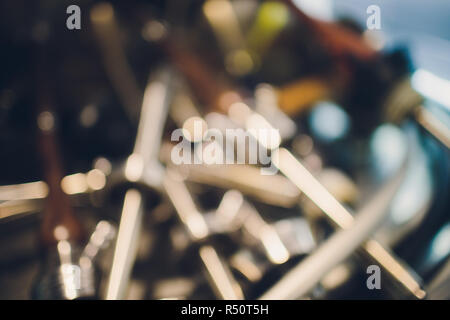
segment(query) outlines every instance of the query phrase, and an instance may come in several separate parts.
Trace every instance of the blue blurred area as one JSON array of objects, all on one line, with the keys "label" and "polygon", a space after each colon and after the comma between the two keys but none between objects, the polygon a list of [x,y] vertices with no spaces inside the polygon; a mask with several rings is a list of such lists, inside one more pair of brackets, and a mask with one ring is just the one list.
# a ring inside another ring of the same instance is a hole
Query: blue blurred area
[{"label": "blue blurred area", "polygon": [[359,22],[362,26],[366,26],[366,20],[368,16],[366,10],[369,5],[379,5],[381,12],[381,30],[384,34],[386,38],[388,47],[401,45],[405,45],[410,51],[413,63],[415,67],[425,69],[443,78],[450,79],[450,1],[446,0],[435,0],[431,1],[415,0],[332,0],[331,3],[334,17],[350,17]]},{"label": "blue blurred area", "polygon": [[369,15],[366,11],[370,5],[376,5],[380,7],[381,23],[381,31],[385,39],[387,48],[403,46],[409,49],[414,66],[418,69],[425,69],[443,78],[450,79],[450,0],[435,0],[431,1],[417,0],[294,0],[294,2],[310,15],[322,20],[331,20],[341,18],[350,18],[365,28]]}]

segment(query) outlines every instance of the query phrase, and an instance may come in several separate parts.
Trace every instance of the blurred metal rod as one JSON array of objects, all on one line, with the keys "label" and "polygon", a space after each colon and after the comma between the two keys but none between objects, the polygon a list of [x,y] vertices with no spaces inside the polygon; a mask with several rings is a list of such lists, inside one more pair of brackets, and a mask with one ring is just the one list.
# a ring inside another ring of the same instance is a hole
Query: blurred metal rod
[{"label": "blurred metal rod", "polygon": [[165,177],[163,182],[164,188],[176,211],[181,221],[186,228],[191,238],[195,241],[205,239],[209,234],[208,226],[204,218],[197,208],[185,184],[180,176],[172,169],[167,169]]},{"label": "blurred metal rod", "polygon": [[35,199],[31,200],[11,200],[5,201],[0,203],[0,223],[4,219],[8,219],[13,217],[30,213],[36,213],[42,210],[44,206],[44,202],[40,199]]},{"label": "blurred metal rod", "polygon": [[297,204],[301,193],[298,188],[282,175],[261,175],[259,168],[248,165],[233,165],[229,166],[211,165],[199,164],[201,165],[181,165],[181,169],[186,171],[188,180],[199,183],[230,189],[236,189],[247,195],[269,204],[289,208]]},{"label": "blurred metal rod", "polygon": [[[141,111],[141,115],[133,153],[128,158],[125,168],[125,177],[132,182],[141,181],[154,188],[160,188],[162,169],[158,161],[158,153],[165,121],[168,111],[171,94],[170,86],[172,77],[170,70],[162,69],[155,77],[151,77],[145,91]],[[142,223],[144,206],[144,200],[140,192],[134,189],[129,189],[125,196],[121,221],[119,227],[118,234],[106,297],[108,299],[124,299],[131,272],[131,268],[136,258],[138,239]]]},{"label": "blurred metal rod", "polygon": [[285,148],[281,148],[273,151],[272,159],[281,172],[287,177],[309,198],[338,226],[345,229],[351,226],[354,219],[352,215],[312,174]]},{"label": "blurred metal rod", "polygon": [[[85,193],[103,189],[106,183],[106,174],[98,169],[93,169],[85,173],[76,173],[64,176],[61,180],[61,187],[65,194],[71,195]],[[44,181],[36,181],[27,183],[0,186],[0,201],[11,201],[45,199],[48,195],[48,184]]]},{"label": "blurred metal rod", "polygon": [[[313,202],[319,207],[332,222],[341,228],[346,229],[353,225],[354,218],[350,212],[315,178],[287,149],[274,146],[272,149],[272,163]],[[426,294],[419,283],[408,269],[400,263],[398,258],[396,257],[375,240],[370,240],[363,248],[369,256],[373,259],[389,273],[392,280],[411,295],[416,298],[420,299],[424,298]],[[258,127],[258,125],[254,126],[249,119],[257,113],[248,113],[251,115],[241,120],[246,124],[247,129]],[[259,121],[259,116],[254,118]],[[258,140],[258,136],[254,137]]]},{"label": "blurred metal rod", "polygon": [[137,252],[138,244],[138,240],[140,233],[142,223],[143,211],[143,200],[140,192],[135,189],[131,189],[126,192],[121,217],[112,266],[107,289],[106,298],[108,300],[123,299],[126,295],[126,291],[128,283]]},{"label": "blurred metal rod", "polygon": [[212,246],[206,245],[199,248],[199,254],[202,261],[207,271],[208,277],[213,286],[213,288],[221,299],[228,300],[242,300],[244,297],[241,289],[239,285],[234,278],[230,270],[218,255],[216,250]]},{"label": "blurred metal rod", "polygon": [[[327,217],[337,225],[344,229],[350,228],[354,222],[354,218],[351,213],[336,200],[288,150],[282,148],[274,151],[272,158],[275,162],[275,164],[280,170],[284,174],[319,207],[320,207]],[[420,299],[424,298],[426,294],[419,283],[404,266],[400,263],[396,257],[375,240],[369,240],[363,248],[368,254],[372,258],[389,273],[392,279],[416,298]]]},{"label": "blurred metal rod", "polygon": [[[163,184],[167,194],[175,208],[180,219],[186,228],[189,234],[194,241],[204,241],[210,233],[206,222],[203,216],[198,210],[182,178],[177,172],[172,169],[167,169]],[[244,295],[238,283],[234,278],[228,267],[219,256],[216,250],[211,246],[206,244],[199,247],[199,255],[207,274],[207,279],[218,297],[227,300],[239,300],[244,299]]]},{"label": "blurred metal rod", "polygon": [[360,211],[349,228],[338,231],[333,235],[313,253],[291,270],[285,276],[263,295],[260,299],[294,299],[301,298],[314,288],[324,276],[336,266],[341,263],[346,259],[373,233],[374,233],[389,213],[388,207],[404,179],[405,173],[405,166],[390,181],[380,188],[380,190]]},{"label": "blurred metal rod", "polygon": [[84,248],[80,256],[79,260],[80,262],[85,259],[89,259],[90,261],[94,261],[98,255],[100,251],[109,246],[111,241],[115,238],[116,234],[116,227],[109,222],[105,220],[101,220],[96,226],[95,231],[91,235],[87,244]]},{"label": "blurred metal rod", "polygon": [[0,201],[5,200],[20,200],[37,199],[41,199],[47,197],[48,193],[48,185],[43,181],[35,181],[37,182],[21,183],[23,184],[6,185],[0,186]]}]

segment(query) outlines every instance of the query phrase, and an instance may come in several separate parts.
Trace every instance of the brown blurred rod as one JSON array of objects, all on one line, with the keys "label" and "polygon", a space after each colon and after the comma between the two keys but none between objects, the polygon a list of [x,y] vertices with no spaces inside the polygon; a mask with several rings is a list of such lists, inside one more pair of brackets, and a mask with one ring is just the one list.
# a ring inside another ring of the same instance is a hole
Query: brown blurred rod
[{"label": "brown blurred rod", "polygon": [[[268,122],[264,118],[248,108],[243,102],[241,96],[237,91],[233,91],[231,85],[219,83],[214,75],[200,59],[172,40],[166,39],[163,45],[175,65],[185,76],[189,81],[194,91],[204,103],[227,114],[238,101],[240,107],[246,109],[239,120],[240,123],[248,124],[250,117],[254,120],[260,119],[266,126]],[[353,216],[286,148],[271,147],[272,154],[273,164],[310,199],[315,203],[334,224],[343,229],[349,228],[353,223]],[[369,240],[364,247],[365,252],[381,266],[385,269],[394,281],[411,296],[419,299],[424,298],[425,292],[406,267],[401,264],[396,257],[375,240]]]},{"label": "brown blurred rod", "polygon": [[83,234],[81,226],[74,214],[71,207],[69,198],[63,191],[61,187],[61,183],[63,176],[63,169],[61,157],[56,135],[57,126],[54,113],[54,101],[51,93],[53,90],[50,83],[49,76],[51,71],[47,62],[48,53],[46,43],[39,43],[38,48],[36,68],[37,98],[36,110],[37,132],[37,147],[41,160],[44,178],[48,188],[48,193],[42,219],[41,236],[43,243],[48,246],[56,245],[60,238],[59,230],[64,234],[64,240],[79,242],[83,239]]},{"label": "brown blurred rod", "polygon": [[48,187],[48,195],[45,201],[42,217],[40,237],[48,265],[42,270],[43,275],[39,274],[33,290],[33,297],[40,299],[49,299],[53,298],[74,299],[84,297],[95,297],[95,290],[91,276],[85,270],[75,276],[72,272],[80,267],[74,259],[75,248],[79,246],[84,238],[82,226],[74,214],[67,194],[63,192],[61,185],[63,174],[63,166],[56,135],[57,127],[52,93],[54,89],[50,79],[52,75],[52,65],[48,62],[48,58],[51,53],[49,49],[49,34],[41,30],[40,35],[35,35],[36,47],[35,75],[36,91],[36,104],[35,108],[37,125],[37,150],[40,156],[44,180]]}]

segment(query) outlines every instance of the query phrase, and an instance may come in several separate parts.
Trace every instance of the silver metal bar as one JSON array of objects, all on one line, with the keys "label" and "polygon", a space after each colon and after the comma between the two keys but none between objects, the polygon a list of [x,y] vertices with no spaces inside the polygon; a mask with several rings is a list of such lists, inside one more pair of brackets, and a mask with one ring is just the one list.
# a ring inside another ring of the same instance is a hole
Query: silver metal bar
[{"label": "silver metal bar", "polygon": [[[350,212],[335,199],[289,151],[284,148],[280,148],[273,152],[273,159],[276,165],[280,170],[284,174],[309,198],[326,214],[328,218],[341,228],[346,229],[351,227],[354,223],[354,218]],[[368,255],[372,258],[390,274],[391,278],[405,289],[416,298],[421,299],[425,297],[425,292],[419,283],[406,267],[401,264],[395,256],[374,239],[370,239],[364,244],[363,248]]]},{"label": "silver metal bar", "polygon": [[216,250],[212,246],[206,245],[199,248],[199,254],[204,265],[206,269],[209,280],[217,294],[221,299],[228,300],[240,300],[244,299],[242,291],[239,285],[234,278],[231,272],[227,266],[218,255]]},{"label": "silver metal bar", "polygon": [[250,203],[246,202],[241,210],[246,212],[246,217],[243,223],[243,229],[260,242],[265,252],[268,259],[275,264],[281,264],[287,261],[290,257],[290,253],[284,244],[276,231],[275,227],[269,224],[263,219],[259,213]]},{"label": "silver metal bar", "polygon": [[297,299],[303,297],[317,285],[321,279],[337,265],[341,263],[351,255],[380,225],[385,219],[389,212],[389,205],[403,181],[406,171],[404,166],[397,175],[382,187],[368,203],[360,210],[351,226],[349,228],[338,231],[333,235],[313,253],[291,270],[285,276],[263,295],[259,299]]},{"label": "silver metal bar", "polygon": [[[210,234],[207,224],[203,216],[198,210],[182,178],[177,172],[172,169],[167,169],[163,184],[167,194],[175,208],[180,219],[185,226],[191,237],[194,241],[204,240]],[[242,290],[226,264],[222,260],[215,249],[209,245],[202,245],[199,250],[200,258],[205,268],[207,275],[207,279],[214,290],[218,298],[223,299],[239,300],[244,298]]]},{"label": "silver metal bar", "polygon": [[[171,75],[169,70],[163,69],[155,79],[151,78],[145,90],[136,140],[133,153],[129,156],[125,166],[125,175],[128,180],[133,182],[142,181],[151,187],[158,188],[161,182],[162,168],[158,162],[158,152],[169,105],[170,93]],[[124,299],[128,285],[132,266],[136,258],[139,232],[141,228],[145,203],[141,193],[134,189],[129,189],[125,196],[121,220],[119,227],[118,234],[106,297],[108,299]]]},{"label": "silver metal bar", "polygon": [[0,203],[0,221],[3,219],[8,219],[13,217],[22,215],[27,214],[37,213],[43,210],[44,204],[43,200],[39,199],[32,200],[11,200]]}]

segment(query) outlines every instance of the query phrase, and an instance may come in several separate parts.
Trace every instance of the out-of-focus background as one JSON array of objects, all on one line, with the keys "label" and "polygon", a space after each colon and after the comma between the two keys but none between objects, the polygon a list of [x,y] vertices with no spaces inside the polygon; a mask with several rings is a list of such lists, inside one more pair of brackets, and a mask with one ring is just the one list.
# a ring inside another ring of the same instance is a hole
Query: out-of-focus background
[{"label": "out-of-focus background", "polygon": [[[0,3],[0,299],[196,299],[285,298],[335,299],[450,298],[449,146],[450,136],[450,3],[444,0],[424,1],[308,0],[274,1],[269,0],[101,1],[19,0]],[[203,165],[175,164],[170,156],[177,144],[171,138],[172,131],[183,127],[186,147],[194,151],[202,139],[187,138],[195,122],[209,129],[252,129],[251,114],[255,126],[278,129],[280,144],[315,177],[301,176],[297,165],[289,168],[296,178],[281,169],[275,176],[260,175],[259,164]],[[314,261],[317,270],[309,277],[306,267],[298,274],[297,294],[277,289],[290,270],[306,261]],[[342,229],[349,230],[349,238],[362,243],[350,242],[321,260],[314,253]],[[365,206],[374,202],[371,226],[360,238],[351,227]],[[367,266],[381,266],[381,289],[367,288]],[[350,217],[342,218],[332,199],[342,203]],[[402,178],[393,191],[387,183],[400,174]],[[369,27],[378,12],[379,28]],[[328,191],[313,189],[316,181]],[[67,27],[78,21],[80,28]],[[383,189],[387,195],[376,198]]]}]

